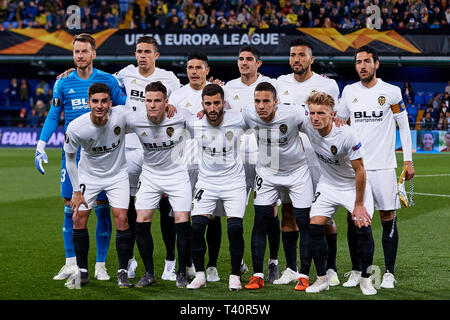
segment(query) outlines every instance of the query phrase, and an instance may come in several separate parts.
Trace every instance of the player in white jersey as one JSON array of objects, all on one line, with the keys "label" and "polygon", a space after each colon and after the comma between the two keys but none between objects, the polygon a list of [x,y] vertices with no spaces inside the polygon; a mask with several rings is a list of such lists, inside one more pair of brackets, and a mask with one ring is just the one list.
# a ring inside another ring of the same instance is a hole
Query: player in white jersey
[{"label": "player in white jersey", "polygon": [[357,230],[357,257],[363,271],[360,286],[364,295],[374,295],[377,291],[373,287],[370,275],[370,268],[373,260],[374,246],[370,223],[373,215],[373,201],[370,186],[366,181],[366,173],[364,168],[362,143],[354,130],[346,125],[338,127],[333,123],[334,111],[334,99],[329,94],[322,92],[314,92],[307,98],[310,119],[305,120],[300,129],[307,134],[321,166],[322,172],[316,191],[311,209],[309,252],[315,263],[317,275],[317,281],[306,289],[306,293],[316,293],[329,288],[329,283],[326,271],[328,254],[328,248],[325,236],[325,229],[336,212],[339,206],[343,206],[348,212]]},{"label": "player in white jersey", "polygon": [[[126,104],[132,110],[140,109],[145,110],[145,87],[151,82],[158,81],[162,82],[167,89],[168,96],[180,87],[180,82],[173,72],[156,67],[156,61],[159,56],[156,40],[149,36],[144,36],[137,39],[135,54],[137,66],[131,64],[117,72],[115,75],[122,87],[125,87],[127,98]],[[126,135],[125,145],[130,185],[130,202],[129,213],[130,226],[134,235],[135,228],[136,212],[134,206],[134,200],[143,163],[143,150],[138,138],[135,133],[130,133]],[[169,216],[171,209],[167,197],[163,197],[159,206],[161,231],[166,249],[165,265],[162,279],[175,281],[176,277],[175,270],[175,244],[176,238],[173,226],[173,217]],[[130,261],[129,276],[134,278],[134,270],[137,265],[134,258]]]},{"label": "player in white jersey", "polygon": [[[149,83],[145,88],[145,100],[146,110],[138,109],[127,114],[127,128],[138,136],[144,151],[144,159],[136,196],[135,208],[137,213],[136,230],[136,242],[145,267],[146,272],[136,285],[138,287],[145,287],[156,282],[154,273],[153,256],[153,241],[151,233],[151,223],[154,212],[158,206],[163,194],[167,195],[174,213],[176,234],[178,239],[177,244],[179,271],[176,281],[177,288],[187,286],[186,273],[186,265],[189,258],[191,230],[189,215],[192,198],[191,187],[187,170],[183,159],[185,118],[191,116],[189,112],[182,110],[172,118],[166,117],[167,89],[160,81]],[[183,117],[183,111],[187,115]]]},{"label": "player in white jersey", "polygon": [[[94,206],[97,195],[104,190],[110,203],[117,231],[116,236],[117,252],[119,260],[118,281],[119,287],[130,287],[127,275],[127,267],[130,251],[133,244],[127,217],[127,211],[129,200],[129,185],[125,155],[124,139],[126,126],[125,117],[125,111],[123,105],[111,109],[112,104],[109,87],[102,83],[94,83],[88,89],[88,105],[92,111],[79,117],[71,122],[66,130],[64,149],[67,159],[67,170],[72,183],[73,191],[72,201],[73,219],[73,239],[78,269],[69,279],[66,285],[70,288],[78,287],[80,283],[85,284],[89,282],[88,267],[89,236],[87,228],[87,223],[90,212]],[[77,170],[76,156],[79,146],[81,146],[81,156]]]},{"label": "player in white jersey", "polygon": [[[203,110],[202,103],[202,91],[208,83],[207,79],[210,69],[207,55],[200,52],[192,52],[188,55],[186,67],[189,83],[175,91],[169,98],[169,103],[175,106],[179,109],[184,109],[194,115]],[[206,272],[207,282],[216,282],[221,280],[218,274],[217,266],[222,236],[221,216],[223,215],[223,206],[220,202],[213,215],[209,216],[206,234],[208,253],[208,260]],[[194,188],[198,178],[199,169],[198,165],[199,163],[198,154],[196,151],[198,144],[197,140],[189,139],[186,143],[186,147],[185,154],[192,188]],[[195,268],[188,268],[188,276],[190,276],[191,272]]]},{"label": "player in white jersey", "polygon": [[[375,205],[375,209],[379,210],[383,229],[382,238],[386,270],[381,284],[381,288],[394,288],[394,268],[398,243],[398,235],[395,210],[401,208],[397,194],[396,161],[395,150],[396,124],[398,125],[403,151],[403,168],[408,167],[405,179],[409,181],[414,175],[414,170],[412,162],[412,155],[411,138],[408,119],[400,88],[389,84],[376,77],[376,71],[379,66],[379,61],[376,51],[368,46],[363,46],[355,52],[355,67],[361,81],[347,86],[343,90],[341,101],[337,110],[337,116],[350,121],[350,124],[361,138],[365,148],[365,155],[364,159],[368,180],[371,186]],[[347,286],[354,286],[358,284],[361,272],[354,262],[349,280],[343,285]],[[354,233],[349,233],[348,239],[351,256],[355,256]]]},{"label": "player in white jersey", "polygon": [[[223,88],[225,93],[225,99],[227,104],[227,108],[236,113],[241,113],[245,106],[254,104],[254,88],[261,82],[271,82],[275,87],[275,80],[260,74],[258,70],[262,63],[259,50],[255,47],[251,46],[244,46],[239,49],[237,64],[241,77],[228,81]],[[257,161],[258,148],[256,138],[253,134],[244,134],[241,138],[241,154],[244,164],[246,179],[246,185],[247,195],[249,196],[251,191],[254,187],[255,175],[256,175],[255,168]],[[269,252],[268,271],[268,282],[271,283],[278,278],[278,254],[280,242],[280,225],[277,206],[274,206],[274,220],[268,233]],[[244,266],[245,271],[249,269]]]},{"label": "player in white jersey", "polygon": [[194,279],[186,288],[191,289],[197,289],[206,286],[206,278],[204,266],[204,256],[206,251],[205,230],[210,217],[214,212],[219,202],[223,203],[228,228],[229,248],[231,259],[231,273],[229,279],[229,290],[242,290],[240,278],[240,268],[244,252],[243,221],[246,206],[245,187],[245,174],[239,150],[240,137],[247,127],[241,115],[230,112],[224,112],[225,105],[223,89],[217,84],[209,84],[202,90],[202,104],[206,116],[199,120],[195,118],[186,124],[192,138],[198,142],[199,166],[198,180],[195,186],[194,197],[192,201],[192,256],[196,270],[196,275]]},{"label": "player in white jersey", "polygon": [[[294,103],[306,108],[306,100],[310,93],[314,91],[326,92],[330,95],[337,101],[339,96],[339,88],[335,80],[326,78],[313,72],[311,67],[314,62],[314,58],[311,44],[301,39],[296,39],[290,42],[290,50],[289,63],[292,70],[292,73],[278,77],[277,82],[278,97],[281,103]],[[292,213],[292,206],[283,199],[282,210],[282,235],[283,243],[286,259],[286,269],[278,280],[273,283],[278,284],[286,284],[299,279],[298,283],[297,290],[305,290],[309,283],[309,273],[311,262],[311,258],[307,256],[307,251],[309,216],[301,217],[302,222],[298,228]],[[337,274],[336,262],[337,234],[334,221],[331,225],[327,226],[327,240],[330,248],[327,271],[331,285],[339,285],[339,280]],[[310,170],[314,191],[320,177],[320,166],[308,138],[304,133],[300,134],[306,153],[307,162]],[[297,246],[299,234],[300,234],[300,273],[297,272]]]},{"label": "player in white jersey", "polygon": [[301,139],[298,133],[298,126],[302,124],[305,118],[305,111],[302,107],[295,105],[284,105],[278,104],[276,88],[268,82],[261,82],[255,89],[254,105],[247,106],[243,111],[244,119],[250,128],[255,130],[258,142],[258,162],[256,168],[256,173],[254,199],[255,215],[252,237],[252,256],[254,273],[245,289],[258,289],[264,287],[263,262],[266,244],[266,236],[268,228],[273,219],[273,205],[280,197],[281,192],[287,194],[292,202],[295,217],[309,215],[313,194],[312,183]]}]

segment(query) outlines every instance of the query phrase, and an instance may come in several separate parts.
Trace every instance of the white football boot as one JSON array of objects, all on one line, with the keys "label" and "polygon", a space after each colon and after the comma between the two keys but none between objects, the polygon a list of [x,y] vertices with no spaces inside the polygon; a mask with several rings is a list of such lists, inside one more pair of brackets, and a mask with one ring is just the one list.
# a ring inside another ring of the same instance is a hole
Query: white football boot
[{"label": "white football boot", "polygon": [[325,276],[318,276],[316,280],[312,285],[307,288],[306,288],[305,292],[310,293],[317,293],[324,290],[329,290],[328,278],[327,275],[323,275]]},{"label": "white football boot", "polygon": [[344,284],[343,282],[343,287],[355,287],[360,283],[361,275],[361,271],[353,270],[352,271],[345,273],[344,276],[349,278]]},{"label": "white football boot", "polygon": [[104,262],[100,263],[101,262],[97,262],[95,265],[95,272],[94,277],[95,279],[105,281],[110,280],[110,276],[108,275],[106,267]]},{"label": "white football boot", "polygon": [[289,284],[289,283],[297,281],[297,280],[300,276],[298,272],[291,270],[293,269],[287,268],[286,268],[282,273],[281,277],[274,281],[273,284],[279,285],[280,284]]},{"label": "white football boot", "polygon": [[218,271],[216,267],[208,267],[206,271],[206,278],[208,282],[216,282],[220,281],[220,278],[218,274]]},{"label": "white football boot", "polygon": [[393,289],[394,287],[394,283],[398,283],[397,282],[395,279],[393,274],[388,272],[387,272],[383,275],[383,279],[381,284],[380,287],[386,289]]},{"label": "white football boot", "polygon": [[230,275],[229,280],[229,290],[232,291],[238,291],[242,289],[242,285],[240,280],[240,276],[234,275]]},{"label": "white football boot", "polygon": [[332,269],[328,269],[326,273],[328,277],[328,281],[330,286],[338,286],[340,283],[337,273]]},{"label": "white football boot", "polygon": [[188,289],[192,289],[194,290],[199,289],[203,287],[206,287],[206,279],[205,272],[201,271],[203,272],[196,272],[195,277],[192,281],[192,282],[185,287]]}]

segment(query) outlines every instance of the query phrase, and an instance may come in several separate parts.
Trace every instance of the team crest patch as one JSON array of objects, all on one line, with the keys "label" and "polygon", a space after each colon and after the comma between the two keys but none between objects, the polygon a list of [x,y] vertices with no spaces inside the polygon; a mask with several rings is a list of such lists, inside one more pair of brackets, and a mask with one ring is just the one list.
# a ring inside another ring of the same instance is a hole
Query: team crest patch
[{"label": "team crest patch", "polygon": [[287,125],[283,124],[279,127],[281,133],[283,134],[287,134],[286,133],[288,129]]},{"label": "team crest patch", "polygon": [[121,128],[119,127],[115,127],[114,129],[114,133],[117,135],[119,135],[121,131]]},{"label": "team crest patch", "polygon": [[333,155],[336,155],[337,153],[337,147],[333,145],[331,147],[331,151]]},{"label": "team crest patch", "polygon": [[283,94],[285,95],[289,95],[289,93],[287,89]]},{"label": "team crest patch", "polygon": [[140,135],[143,137],[147,137],[147,135],[145,131]]},{"label": "team crest patch", "polygon": [[233,137],[233,132],[231,131],[227,131],[225,135],[228,140],[231,140]]},{"label": "team crest patch", "polygon": [[259,126],[255,126],[254,129],[255,130],[259,130]]},{"label": "team crest patch", "polygon": [[172,137],[172,136],[174,132],[174,128],[172,127],[168,127],[166,130],[167,135],[170,137]]},{"label": "team crest patch", "polygon": [[64,133],[64,139],[66,143],[69,143],[69,138],[67,134],[68,133]]},{"label": "team crest patch", "polygon": [[234,98],[234,100],[239,100],[239,96],[237,95],[235,95]]},{"label": "team crest patch", "polygon": [[381,97],[378,97],[378,102],[380,106],[383,106],[385,104],[386,100],[387,99],[383,96],[379,96]]}]

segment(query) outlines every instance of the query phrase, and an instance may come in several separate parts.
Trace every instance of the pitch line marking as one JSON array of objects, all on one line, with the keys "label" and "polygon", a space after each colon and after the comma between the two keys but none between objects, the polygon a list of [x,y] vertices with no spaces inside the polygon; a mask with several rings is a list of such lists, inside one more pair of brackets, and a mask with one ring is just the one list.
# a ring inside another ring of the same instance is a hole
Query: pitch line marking
[{"label": "pitch line marking", "polygon": [[443,197],[450,198],[450,195],[442,194],[438,194],[422,193],[414,192],[415,195],[433,196],[439,197]]}]

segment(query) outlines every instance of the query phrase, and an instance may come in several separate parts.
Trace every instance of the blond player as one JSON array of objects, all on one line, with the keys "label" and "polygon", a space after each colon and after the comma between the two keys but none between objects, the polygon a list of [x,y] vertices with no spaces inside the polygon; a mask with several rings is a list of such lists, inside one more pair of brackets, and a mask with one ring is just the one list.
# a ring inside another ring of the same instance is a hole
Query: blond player
[{"label": "blond player", "polygon": [[370,295],[377,294],[370,277],[370,267],[373,261],[374,247],[371,226],[371,221],[373,214],[373,201],[370,186],[366,181],[366,173],[364,168],[362,143],[354,130],[347,125],[338,127],[333,123],[334,111],[334,99],[329,95],[323,92],[313,92],[306,101],[309,111],[309,118],[302,124],[301,129],[308,137],[320,164],[322,173],[318,183],[310,214],[310,240],[308,249],[316,267],[317,281],[306,289],[306,293],[316,293],[329,288],[328,276],[326,270],[328,254],[328,247],[325,235],[326,227],[334,217],[338,207],[342,206],[348,211],[357,230],[356,236],[357,257],[363,271],[360,285],[363,295]]}]

